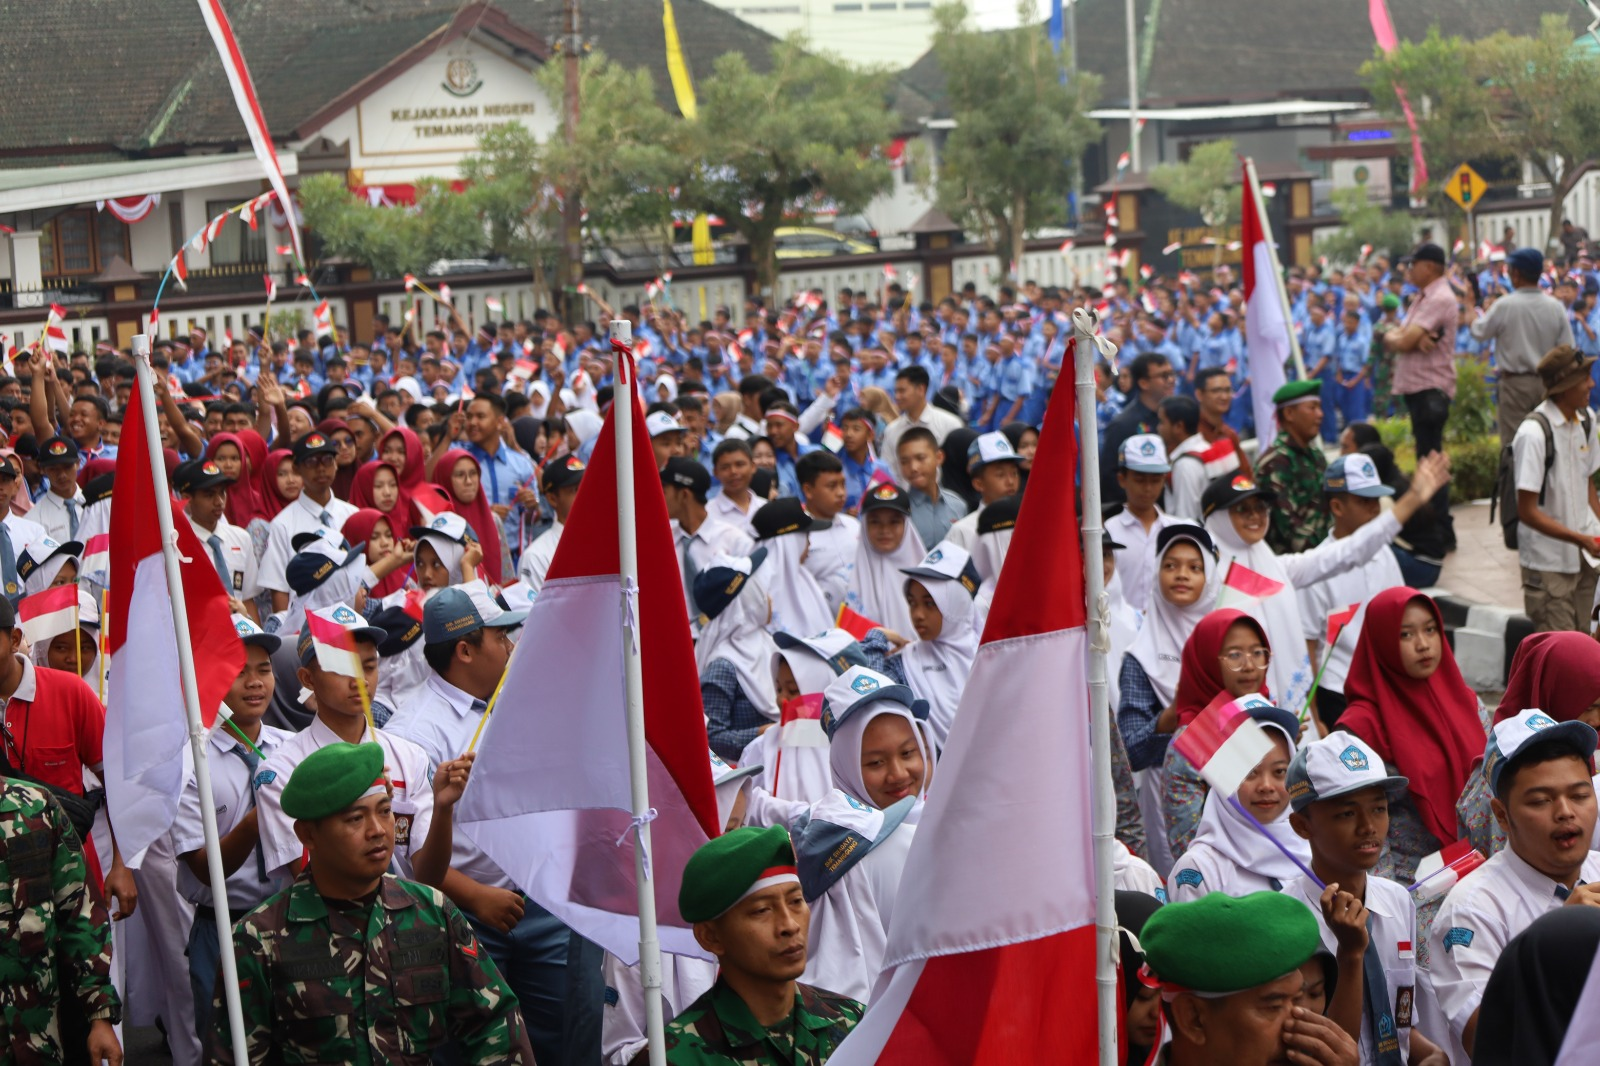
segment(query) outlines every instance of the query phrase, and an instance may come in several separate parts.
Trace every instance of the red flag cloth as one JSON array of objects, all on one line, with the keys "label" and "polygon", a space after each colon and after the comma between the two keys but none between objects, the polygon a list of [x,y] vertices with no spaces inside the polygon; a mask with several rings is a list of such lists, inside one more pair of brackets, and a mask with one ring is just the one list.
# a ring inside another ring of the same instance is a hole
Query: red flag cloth
[{"label": "red flag cloth", "polygon": [[856,612],[845,604],[841,604],[836,617],[836,623],[837,627],[845,630],[858,640],[864,639],[870,631],[876,628],[881,628],[882,624]]},{"label": "red flag cloth", "polygon": [[37,645],[45,643],[56,636],[74,629],[77,621],[78,593],[76,583],[44,590],[24,598],[17,604],[17,616],[19,624],[30,644]]},{"label": "red flag cloth", "polygon": [[1337,639],[1342,629],[1349,625],[1361,608],[1362,604],[1358,602],[1350,605],[1345,608],[1330,615],[1327,620],[1326,643],[1331,646]]},{"label": "red flag cloth", "polygon": [[1224,579],[1224,587],[1248,598],[1258,600],[1267,598],[1280,592],[1286,587],[1283,583],[1256,572],[1236,562],[1231,563]]}]

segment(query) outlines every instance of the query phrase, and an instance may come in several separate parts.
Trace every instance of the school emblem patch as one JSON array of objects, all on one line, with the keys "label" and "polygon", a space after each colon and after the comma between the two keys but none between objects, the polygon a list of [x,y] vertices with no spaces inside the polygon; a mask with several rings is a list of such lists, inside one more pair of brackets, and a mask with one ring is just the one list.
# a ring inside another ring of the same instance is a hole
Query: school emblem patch
[{"label": "school emblem patch", "polygon": [[1239,491],[1248,491],[1256,488],[1256,483],[1250,478],[1242,475],[1234,478],[1230,483],[1232,488]]},{"label": "school emblem patch", "polygon": [[61,441],[57,441],[52,443],[49,449],[50,454],[58,456],[66,454],[67,448],[65,442]]},{"label": "school emblem patch", "polygon": [[341,604],[335,608],[330,617],[334,621],[342,625],[356,625],[359,621],[359,617],[350,607]]},{"label": "school emblem patch", "polygon": [[1153,456],[1156,450],[1154,442],[1147,440],[1140,444],[1140,455],[1147,458]]},{"label": "school emblem patch", "polygon": [[924,560],[925,565],[935,564],[939,562],[944,558],[942,550],[935,548],[928,553]]},{"label": "school emblem patch", "polygon": [[306,438],[306,446],[309,448],[316,448],[325,446],[327,442],[326,438],[320,434],[314,433]]},{"label": "school emblem patch", "polygon": [[1536,714],[1529,717],[1526,723],[1529,728],[1536,731],[1547,729],[1556,725],[1555,721],[1546,715],[1540,714]]},{"label": "school emblem patch", "polygon": [[1203,884],[1203,876],[1198,870],[1187,868],[1178,872],[1176,882],[1179,886],[1198,887]]},{"label": "school emblem patch", "polygon": [[1450,953],[1455,946],[1470,947],[1475,935],[1473,930],[1462,927],[1453,927],[1448,930],[1443,939],[1446,952]]},{"label": "school emblem patch", "polygon": [[258,789],[265,786],[275,780],[276,776],[276,772],[272,770],[262,770],[255,775],[253,782],[253,787]]},{"label": "school emblem patch", "polygon": [[448,524],[448,518],[444,515],[439,515],[434,518],[430,525],[430,529],[440,530],[445,528]]},{"label": "school emblem patch", "polygon": [[1354,745],[1350,745],[1340,753],[1339,759],[1346,769],[1352,772],[1362,772],[1369,769],[1369,761],[1363,752]]},{"label": "school emblem patch", "polygon": [[879,682],[873,678],[866,676],[862,676],[855,679],[851,684],[851,688],[859,694],[865,695],[877,690],[880,686]]},{"label": "school emblem patch", "polygon": [[898,494],[898,489],[892,485],[885,484],[878,487],[873,494],[875,498],[882,500],[887,500],[895,498]]}]

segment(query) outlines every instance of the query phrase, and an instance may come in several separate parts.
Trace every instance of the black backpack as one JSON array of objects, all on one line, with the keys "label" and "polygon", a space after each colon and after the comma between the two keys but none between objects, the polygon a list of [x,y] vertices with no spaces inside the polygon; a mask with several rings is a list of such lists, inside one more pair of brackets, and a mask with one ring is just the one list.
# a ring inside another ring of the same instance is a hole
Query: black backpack
[{"label": "black backpack", "polygon": [[[1504,544],[1509,550],[1518,548],[1518,509],[1513,444],[1506,444],[1501,450],[1495,494],[1491,499],[1490,521],[1494,523],[1498,509]],[[1536,421],[1542,429],[1545,440],[1544,477],[1541,483],[1538,501],[1541,507],[1545,504],[1545,495],[1549,474],[1555,459],[1555,444],[1553,428],[1547,417],[1536,410],[1525,417],[1524,422]],[[1585,407],[1580,415],[1585,441],[1589,437],[1593,424],[1591,411]]]}]

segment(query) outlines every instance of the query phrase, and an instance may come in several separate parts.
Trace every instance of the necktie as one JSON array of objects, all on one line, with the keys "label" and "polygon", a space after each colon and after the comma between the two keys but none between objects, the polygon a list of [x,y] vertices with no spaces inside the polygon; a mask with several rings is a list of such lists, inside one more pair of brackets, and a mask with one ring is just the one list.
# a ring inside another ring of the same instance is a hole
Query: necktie
[{"label": "necktie", "polygon": [[79,527],[79,516],[77,506],[75,501],[69,499],[65,503],[68,512],[69,522],[70,538],[76,540]]},{"label": "necktie", "polygon": [[213,532],[207,539],[218,573],[222,580],[226,590],[232,590],[230,569],[227,564],[222,549],[222,538]]},{"label": "necktie", "polygon": [[[1565,902],[1570,896],[1572,890],[1567,888],[1565,885],[1557,884],[1554,890],[1555,897],[1559,900]],[[1587,883],[1580,878],[1576,883],[1576,886],[1581,886]]]},{"label": "necktie", "polygon": [[330,513],[325,509],[319,513],[319,520],[322,526],[327,527],[331,527],[332,523]]},{"label": "necktie", "polygon": [[1363,959],[1363,969],[1365,1000],[1365,1013],[1373,1034],[1375,1057],[1373,1061],[1376,1066],[1404,1066],[1390,1001],[1390,992],[1370,916],[1368,925],[1369,943]]},{"label": "necktie", "polygon": [[691,617],[697,617],[699,612],[694,593],[694,586],[699,570],[693,558],[691,549],[693,541],[693,535],[685,535],[682,544],[683,572],[686,602]]},{"label": "necktie", "polygon": [[486,712],[487,706],[485,701],[478,699],[474,699],[471,703],[470,708],[471,712],[476,713]]},{"label": "necktie", "polygon": [[10,531],[0,524],[0,576],[4,582],[4,592],[6,597],[14,601],[20,591],[20,586],[17,571],[15,550],[10,535]]},{"label": "necktie", "polygon": [[[249,804],[252,809],[256,804],[256,772],[262,757],[255,751],[237,743],[229,749],[229,753],[239,758],[247,767],[250,797]],[[268,881],[268,876],[264,861],[262,845],[259,836],[254,850],[259,880],[264,884]]]}]

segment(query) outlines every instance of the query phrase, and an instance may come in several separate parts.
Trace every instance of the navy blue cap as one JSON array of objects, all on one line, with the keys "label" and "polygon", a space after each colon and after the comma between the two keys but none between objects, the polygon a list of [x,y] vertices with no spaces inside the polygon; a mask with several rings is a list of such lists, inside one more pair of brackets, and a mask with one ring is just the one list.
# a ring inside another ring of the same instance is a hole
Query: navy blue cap
[{"label": "navy blue cap", "polygon": [[380,609],[370,620],[373,625],[384,630],[386,636],[379,644],[380,658],[390,658],[407,650],[422,636],[422,622],[406,611],[404,607],[398,605]]},{"label": "navy blue cap", "polygon": [[1507,255],[1506,260],[1508,268],[1515,269],[1524,276],[1531,279],[1537,279],[1544,269],[1544,255],[1535,248],[1527,247],[1519,247]]},{"label": "navy blue cap", "polygon": [[482,580],[441,589],[428,600],[424,608],[423,638],[426,645],[445,644],[468,636],[484,628],[511,628],[523,623],[527,616],[526,612],[502,611],[489,595]]},{"label": "navy blue cap", "polygon": [[717,560],[696,575],[693,587],[695,602],[704,618],[708,621],[719,616],[737,596],[749,578],[761,566],[768,554],[766,549],[758,547],[746,558],[719,556]]}]

